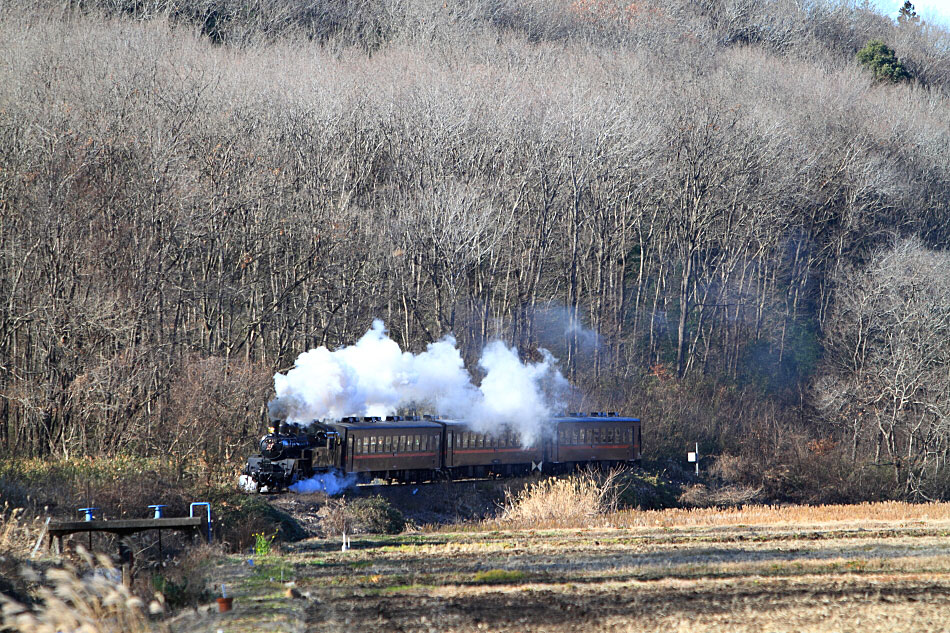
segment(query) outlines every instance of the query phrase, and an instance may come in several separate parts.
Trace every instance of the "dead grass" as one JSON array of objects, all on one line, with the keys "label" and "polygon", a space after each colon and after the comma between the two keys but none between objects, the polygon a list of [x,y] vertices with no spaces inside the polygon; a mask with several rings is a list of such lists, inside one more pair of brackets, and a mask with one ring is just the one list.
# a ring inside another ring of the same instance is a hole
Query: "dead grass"
[{"label": "dead grass", "polygon": [[799,524],[888,522],[900,524],[912,522],[941,522],[950,521],[950,503],[936,503],[916,504],[894,501],[872,503],[812,506],[795,505],[791,506],[752,505],[733,508],[683,508],[659,510],[626,510],[613,513],[609,516],[610,524],[618,527],[687,527],[743,525],[790,525]]},{"label": "dead grass", "polygon": [[31,538],[35,538],[33,529],[38,529],[36,520],[32,521],[25,519],[23,508],[11,508],[5,503],[0,513],[0,555],[7,553],[19,553],[28,552],[32,545]]},{"label": "dead grass", "polygon": [[[77,551],[83,561],[81,566],[67,564],[62,568],[53,568],[46,571],[44,584],[37,590],[39,602],[32,609],[0,593],[2,626],[24,633],[44,633],[54,631],[81,631],[85,633],[138,633],[162,629],[159,625],[154,626],[149,622],[144,602],[121,583],[121,574],[106,556],[93,556],[81,548]],[[158,594],[148,606],[149,613],[163,612],[163,598]],[[37,582],[41,580],[34,572],[27,571],[28,581]]]},{"label": "dead grass", "polygon": [[590,470],[562,478],[545,478],[530,484],[516,494],[507,489],[500,518],[489,523],[500,523],[509,527],[529,528],[566,527],[583,527],[602,522],[602,517],[616,511],[620,490],[619,478],[620,470],[604,474]]}]

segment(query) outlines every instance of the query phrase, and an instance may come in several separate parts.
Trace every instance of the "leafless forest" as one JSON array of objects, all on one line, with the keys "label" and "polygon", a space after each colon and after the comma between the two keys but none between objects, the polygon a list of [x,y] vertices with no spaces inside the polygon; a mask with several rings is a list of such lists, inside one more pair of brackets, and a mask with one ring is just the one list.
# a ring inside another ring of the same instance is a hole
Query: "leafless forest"
[{"label": "leafless forest", "polygon": [[[379,316],[402,346],[416,350],[452,331],[471,360],[491,338],[515,343],[528,359],[547,347],[583,395],[576,408],[615,409],[643,417],[646,451],[661,464],[698,440],[719,478],[759,489],[768,497],[807,500],[950,496],[950,43],[950,32],[920,21],[896,21],[853,3],[735,0],[636,2],[625,0],[44,0],[0,5],[0,451],[15,456],[107,456],[126,453],[235,464],[260,430],[273,375],[309,347],[352,343]],[[900,57],[911,78],[896,83],[877,80],[854,56],[871,39],[882,39]]]}]

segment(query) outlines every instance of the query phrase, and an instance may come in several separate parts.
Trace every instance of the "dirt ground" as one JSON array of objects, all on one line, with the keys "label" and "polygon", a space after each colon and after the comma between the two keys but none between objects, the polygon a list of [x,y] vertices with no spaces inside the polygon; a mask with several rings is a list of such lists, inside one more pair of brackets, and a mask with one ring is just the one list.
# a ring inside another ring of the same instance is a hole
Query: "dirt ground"
[{"label": "dirt ground", "polygon": [[451,632],[602,631],[950,631],[950,520],[892,521],[766,525],[718,525],[714,527],[603,528],[566,530],[520,530],[422,531],[390,537],[374,536],[353,537],[349,551],[341,551],[341,540],[309,539],[284,548],[281,553],[248,562],[247,557],[226,559],[214,572],[216,581],[227,583],[236,600],[231,613],[185,613],[174,622],[174,631],[350,631]]}]

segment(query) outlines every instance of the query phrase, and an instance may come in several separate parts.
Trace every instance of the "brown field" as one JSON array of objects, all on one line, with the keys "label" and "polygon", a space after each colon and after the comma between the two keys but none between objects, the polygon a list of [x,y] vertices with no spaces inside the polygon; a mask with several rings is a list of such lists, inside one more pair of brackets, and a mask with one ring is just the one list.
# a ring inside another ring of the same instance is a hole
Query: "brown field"
[{"label": "brown field", "polygon": [[231,613],[185,613],[172,622],[174,631],[445,631],[732,631],[936,631],[950,628],[950,504],[916,505],[889,503],[851,506],[791,507],[617,513],[596,519],[601,527],[511,530],[487,522],[464,531],[426,530],[399,536],[353,536],[350,551],[342,552],[340,540],[310,539],[248,564],[246,558],[227,558],[213,574],[236,598]]}]

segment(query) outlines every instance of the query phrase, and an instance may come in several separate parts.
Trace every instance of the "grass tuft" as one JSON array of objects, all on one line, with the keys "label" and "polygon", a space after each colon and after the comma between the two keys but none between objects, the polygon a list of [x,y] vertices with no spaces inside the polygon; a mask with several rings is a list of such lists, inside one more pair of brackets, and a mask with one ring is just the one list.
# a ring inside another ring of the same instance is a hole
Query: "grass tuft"
[{"label": "grass tuft", "polygon": [[599,522],[604,515],[616,511],[621,490],[618,471],[613,471],[605,475],[594,471],[586,471],[563,478],[545,478],[532,483],[515,495],[508,490],[499,521],[514,527],[532,528],[589,527]]},{"label": "grass tuft", "polygon": [[498,569],[491,569],[493,570],[482,571],[475,574],[472,581],[477,584],[506,584],[519,583],[525,580],[526,575],[523,571]]}]

